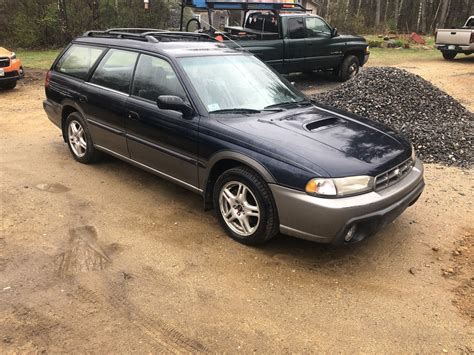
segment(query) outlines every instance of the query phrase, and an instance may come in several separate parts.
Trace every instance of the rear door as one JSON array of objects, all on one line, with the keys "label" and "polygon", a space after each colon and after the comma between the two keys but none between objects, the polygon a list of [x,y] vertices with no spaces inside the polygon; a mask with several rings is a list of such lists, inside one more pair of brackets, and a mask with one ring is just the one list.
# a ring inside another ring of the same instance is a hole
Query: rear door
[{"label": "rear door", "polygon": [[304,17],[295,17],[293,18],[288,18],[286,24],[287,32],[285,38],[285,68],[287,72],[296,72],[305,70],[305,36],[306,38],[305,30]]},{"label": "rear door", "polygon": [[190,103],[187,95],[172,65],[164,58],[149,55],[141,54],[136,68],[131,96],[127,101],[127,119],[126,123],[128,148],[132,159],[153,169],[162,175],[184,185],[195,189],[198,184],[197,173],[198,151],[198,117],[185,117],[179,112],[159,109],[157,105],[157,98],[162,95],[180,96],[185,102]]},{"label": "rear door", "polygon": [[125,120],[128,114],[125,105],[128,97],[133,74],[138,54],[134,52],[115,49],[110,49],[100,62],[91,78],[89,82],[84,83],[82,90],[83,94],[82,101],[82,106],[87,117],[88,126],[95,145],[97,145],[101,148],[129,158],[125,133]]},{"label": "rear door", "polygon": [[332,39],[331,29],[323,20],[317,17],[305,17],[305,31],[306,35],[305,44],[305,66],[307,70],[321,69],[335,67],[343,59],[343,50],[338,46],[343,46],[343,43],[338,43],[336,48],[336,45]]}]

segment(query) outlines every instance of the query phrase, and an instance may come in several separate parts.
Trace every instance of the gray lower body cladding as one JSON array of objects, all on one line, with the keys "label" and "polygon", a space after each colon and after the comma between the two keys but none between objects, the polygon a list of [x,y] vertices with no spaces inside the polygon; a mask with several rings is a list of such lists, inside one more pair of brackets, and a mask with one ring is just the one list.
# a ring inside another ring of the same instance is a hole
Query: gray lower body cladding
[{"label": "gray lower body cladding", "polygon": [[317,242],[339,244],[344,243],[344,237],[351,226],[357,225],[356,234],[351,241],[359,241],[376,232],[381,228],[395,219],[408,207],[416,201],[424,189],[423,166],[421,161],[417,160],[414,167],[409,174],[397,183],[383,190],[350,197],[338,198],[319,198],[302,192],[273,184],[269,184],[277,206],[280,222],[280,231],[288,235]]}]

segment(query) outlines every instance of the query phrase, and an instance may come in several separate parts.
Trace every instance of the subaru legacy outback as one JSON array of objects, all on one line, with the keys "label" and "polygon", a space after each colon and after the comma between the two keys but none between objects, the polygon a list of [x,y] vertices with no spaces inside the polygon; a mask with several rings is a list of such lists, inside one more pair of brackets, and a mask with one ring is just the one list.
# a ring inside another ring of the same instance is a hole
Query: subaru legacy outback
[{"label": "subaru legacy outback", "polygon": [[74,159],[86,164],[96,161],[100,153],[106,153],[128,162],[202,195],[205,208],[215,208],[221,225],[232,238],[244,244],[255,245],[269,240],[279,232],[292,236],[319,242],[338,244],[355,243],[374,233],[397,217],[418,199],[424,187],[422,163],[416,156],[412,145],[403,137],[389,128],[367,119],[316,104],[307,98],[278,74],[248,52],[229,48],[205,35],[154,30],[132,31],[112,30],[90,31],[73,41],[59,56],[46,76],[44,108],[50,120],[59,127]]}]

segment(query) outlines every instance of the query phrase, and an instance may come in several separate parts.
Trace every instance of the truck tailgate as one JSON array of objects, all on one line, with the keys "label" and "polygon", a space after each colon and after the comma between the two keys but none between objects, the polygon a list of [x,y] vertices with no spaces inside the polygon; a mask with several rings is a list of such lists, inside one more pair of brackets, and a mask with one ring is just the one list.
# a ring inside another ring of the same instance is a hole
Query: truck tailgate
[{"label": "truck tailgate", "polygon": [[474,30],[466,29],[441,29],[437,31],[436,44],[445,44],[466,45],[470,45],[471,32]]}]

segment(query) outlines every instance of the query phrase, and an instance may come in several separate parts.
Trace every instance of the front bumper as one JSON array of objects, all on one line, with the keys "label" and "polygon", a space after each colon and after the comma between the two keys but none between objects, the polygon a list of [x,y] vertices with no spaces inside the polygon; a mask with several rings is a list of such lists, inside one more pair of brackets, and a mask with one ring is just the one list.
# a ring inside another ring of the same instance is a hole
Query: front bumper
[{"label": "front bumper", "polygon": [[346,233],[353,225],[357,225],[355,234],[350,242],[359,241],[376,232],[381,228],[396,219],[406,208],[415,203],[424,189],[423,168],[422,162],[418,158],[410,173],[397,183],[383,190],[345,198],[320,198],[309,195],[303,192],[273,184],[270,185],[277,206],[280,222],[280,231],[285,234],[300,238],[324,243],[343,244]]},{"label": "front bumper", "polygon": [[362,66],[366,64],[368,61],[370,54],[371,53],[366,53],[364,56],[364,60]]}]

